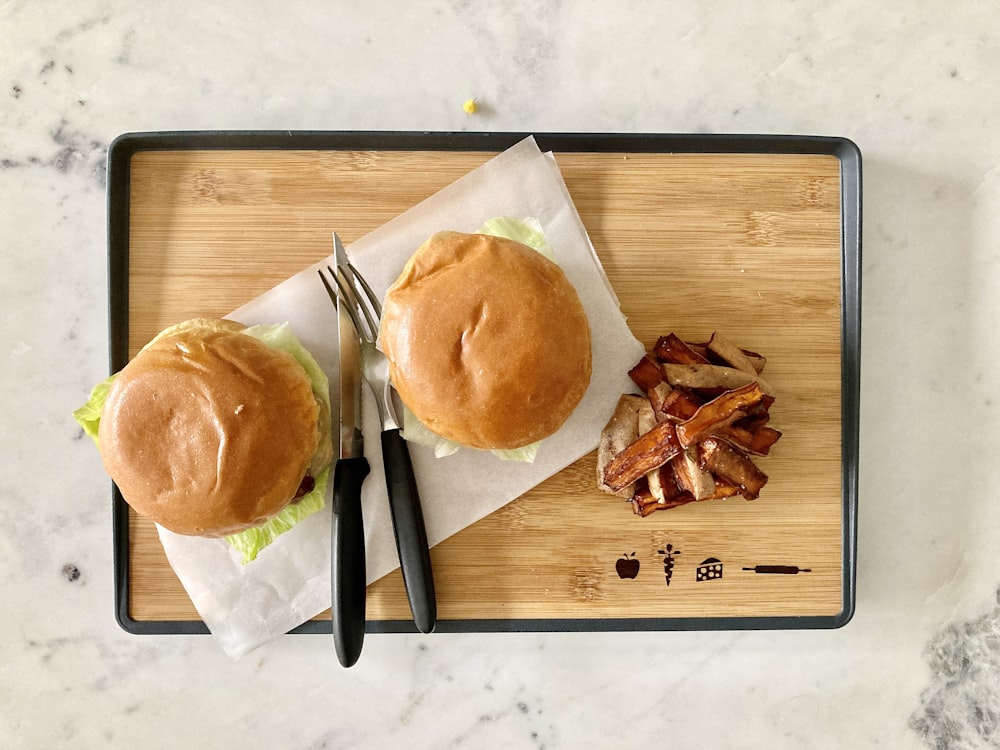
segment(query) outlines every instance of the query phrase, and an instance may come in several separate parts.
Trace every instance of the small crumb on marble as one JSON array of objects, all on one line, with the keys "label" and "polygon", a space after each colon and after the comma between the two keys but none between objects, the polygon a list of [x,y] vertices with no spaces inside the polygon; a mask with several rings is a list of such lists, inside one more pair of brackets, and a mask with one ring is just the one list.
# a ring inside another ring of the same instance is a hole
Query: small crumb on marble
[{"label": "small crumb on marble", "polygon": [[68,562],[62,568],[62,575],[70,582],[75,582],[81,578],[81,572],[77,566]]}]

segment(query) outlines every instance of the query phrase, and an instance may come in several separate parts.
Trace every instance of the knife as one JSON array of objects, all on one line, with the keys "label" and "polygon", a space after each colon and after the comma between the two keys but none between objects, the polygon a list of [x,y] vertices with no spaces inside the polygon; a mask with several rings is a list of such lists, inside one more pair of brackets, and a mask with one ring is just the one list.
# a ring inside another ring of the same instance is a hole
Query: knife
[{"label": "knife", "polygon": [[420,632],[429,633],[435,629],[437,617],[436,596],[429,548],[418,490],[407,445],[399,427],[385,355],[377,349],[378,319],[381,315],[380,305],[371,288],[350,263],[339,237],[333,234],[338,280],[342,277],[345,282],[340,292],[354,294],[357,311],[352,319],[361,341],[362,373],[374,392],[382,429],[381,443],[390,512],[404,585],[415,625]]},{"label": "knife", "polygon": [[371,468],[364,454],[361,414],[361,392],[360,345],[342,296],[336,293],[320,272],[321,279],[337,305],[336,335],[340,358],[339,371],[339,397],[332,406],[333,425],[336,430],[338,448],[333,481],[331,569],[331,612],[332,628],[338,660],[345,667],[351,667],[360,657],[365,633],[366,584],[365,543],[360,489]]}]

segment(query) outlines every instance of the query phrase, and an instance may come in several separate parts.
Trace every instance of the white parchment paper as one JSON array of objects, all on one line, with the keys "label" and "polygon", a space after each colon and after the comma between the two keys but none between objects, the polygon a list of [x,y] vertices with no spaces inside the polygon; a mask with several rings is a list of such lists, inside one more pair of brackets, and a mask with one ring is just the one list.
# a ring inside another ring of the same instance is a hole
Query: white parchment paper
[{"label": "white parchment paper", "polygon": [[[556,434],[544,440],[534,464],[501,461],[488,452],[464,449],[449,457],[435,458],[431,449],[415,445],[410,447],[430,544],[435,545],[511,501],[593,449],[620,393],[634,389],[626,373],[643,354],[643,346],[632,336],[560,174],[554,156],[541,153],[533,138],[526,139],[346,248],[352,261],[380,296],[396,278],[408,258],[432,233],[445,229],[471,232],[495,216],[537,217],[559,263],[580,294],[592,329],[593,367],[592,382],[577,410]],[[293,528],[246,567],[224,541],[180,536],[159,528],[167,557],[206,624],[228,654],[238,657],[316,616],[330,606],[330,513],[328,507]],[[227,316],[249,325],[287,321],[331,378],[332,389],[336,391],[338,358],[331,332],[336,325],[336,313],[318,277],[317,268],[334,261],[330,259],[306,269]],[[363,490],[368,582],[376,581],[399,566],[390,518],[381,459],[377,413],[372,395],[366,388],[363,409],[365,420],[365,450],[372,469]]]}]

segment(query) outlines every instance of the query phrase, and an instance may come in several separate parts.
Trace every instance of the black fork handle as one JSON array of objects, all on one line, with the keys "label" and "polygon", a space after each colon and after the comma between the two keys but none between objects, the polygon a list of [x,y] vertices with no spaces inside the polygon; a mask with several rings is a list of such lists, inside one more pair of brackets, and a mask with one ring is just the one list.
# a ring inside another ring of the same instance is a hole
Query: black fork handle
[{"label": "black fork handle", "polygon": [[415,625],[420,632],[429,633],[435,628],[437,617],[436,597],[427,536],[415,478],[407,445],[399,429],[389,429],[381,433],[381,440],[390,509],[403,579]]}]

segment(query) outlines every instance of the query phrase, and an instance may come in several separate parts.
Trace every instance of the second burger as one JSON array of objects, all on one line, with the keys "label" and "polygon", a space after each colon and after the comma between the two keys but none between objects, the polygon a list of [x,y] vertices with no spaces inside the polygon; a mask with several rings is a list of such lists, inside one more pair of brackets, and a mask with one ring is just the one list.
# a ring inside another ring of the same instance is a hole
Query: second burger
[{"label": "second burger", "polygon": [[425,428],[441,438],[465,447],[515,453],[555,433],[576,409],[591,380],[591,333],[582,302],[562,269],[536,249],[506,237],[445,231],[434,234],[413,255],[385,296],[379,342],[390,363],[390,378],[404,404]]}]

